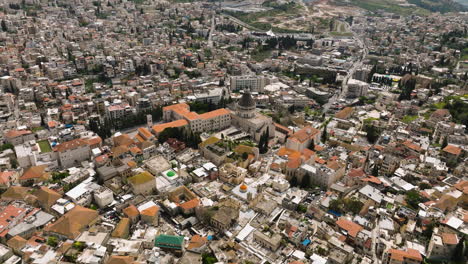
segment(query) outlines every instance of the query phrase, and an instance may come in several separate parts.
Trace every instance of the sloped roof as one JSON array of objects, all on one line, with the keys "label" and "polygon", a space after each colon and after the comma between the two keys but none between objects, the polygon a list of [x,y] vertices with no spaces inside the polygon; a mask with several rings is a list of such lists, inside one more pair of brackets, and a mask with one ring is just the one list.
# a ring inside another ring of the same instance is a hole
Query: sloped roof
[{"label": "sloped roof", "polygon": [[358,224],[355,223],[343,217],[336,221],[336,224],[342,229],[346,231],[352,237],[356,237],[358,233],[362,230],[363,230],[363,227]]},{"label": "sloped roof", "polygon": [[159,207],[155,205],[153,206],[152,206],[148,208],[141,211],[141,215],[149,216],[153,216],[157,215],[157,214],[159,211]]},{"label": "sloped roof", "polygon": [[16,250],[19,250],[25,246],[27,242],[27,240],[17,235],[11,238],[11,239],[7,241],[7,245],[12,248]]},{"label": "sloped roof", "polygon": [[113,255],[112,257],[111,255],[106,263],[107,264],[130,264],[135,263],[134,261],[134,257],[130,256],[119,256]]},{"label": "sloped roof", "polygon": [[207,238],[199,235],[193,235],[187,247],[188,250],[190,250],[202,247],[203,246],[207,243]]},{"label": "sloped roof", "polygon": [[70,211],[65,214],[52,224],[45,227],[44,230],[48,232],[52,232],[60,234],[72,239],[76,238],[77,236],[99,216],[98,211],[90,209],[77,205]]},{"label": "sloped roof", "polygon": [[88,144],[86,140],[79,138],[77,139],[72,140],[65,142],[64,142],[58,145],[54,148],[54,151],[63,152],[67,151],[68,150],[80,147]]},{"label": "sloped roof", "polygon": [[33,195],[37,197],[37,199],[39,202],[47,207],[50,207],[55,204],[56,201],[62,197],[62,195],[55,191],[46,187],[43,187],[43,186],[38,189],[33,190]]},{"label": "sloped roof", "polygon": [[314,137],[320,132],[318,129],[314,128],[311,126],[307,126],[296,132],[289,138],[294,139],[295,139],[302,143]]},{"label": "sloped roof", "polygon": [[183,241],[184,241],[184,237],[182,236],[177,236],[161,234],[162,235],[157,236],[155,240],[155,246],[159,247],[178,248],[182,247]]},{"label": "sloped roof", "polygon": [[47,173],[46,172],[47,165],[42,165],[38,166],[34,166],[27,169],[19,179],[22,180],[39,179],[46,180],[48,179],[50,175]]},{"label": "sloped roof", "polygon": [[1,195],[2,200],[24,200],[29,194],[29,190],[31,190],[31,188],[19,186],[11,186]]},{"label": "sloped roof", "polygon": [[127,147],[135,143],[134,142],[127,134],[123,134],[116,137],[113,137],[112,139],[115,146],[127,146]]},{"label": "sloped roof", "polygon": [[116,237],[123,238],[125,230],[130,226],[130,219],[125,217],[121,219],[115,228],[112,233],[112,237]]},{"label": "sloped roof", "polygon": [[155,179],[153,175],[146,171],[143,172],[129,178],[128,177],[128,181],[134,185],[144,184],[151,181],[155,181],[153,180]]},{"label": "sloped roof", "polygon": [[139,215],[139,212],[136,206],[132,205],[128,206],[127,208],[123,209],[123,213],[127,216],[131,217],[135,217]]},{"label": "sloped roof", "polygon": [[442,150],[444,151],[451,154],[456,155],[460,155],[462,150],[462,149],[456,146],[452,145],[448,145]]}]

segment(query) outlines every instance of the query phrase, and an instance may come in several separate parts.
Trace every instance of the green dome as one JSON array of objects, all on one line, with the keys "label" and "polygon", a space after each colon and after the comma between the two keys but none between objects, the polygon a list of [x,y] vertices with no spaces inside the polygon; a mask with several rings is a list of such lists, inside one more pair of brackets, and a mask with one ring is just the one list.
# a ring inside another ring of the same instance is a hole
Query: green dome
[{"label": "green dome", "polygon": [[170,171],[165,174],[169,177],[171,177],[175,176],[175,172],[174,171]]}]

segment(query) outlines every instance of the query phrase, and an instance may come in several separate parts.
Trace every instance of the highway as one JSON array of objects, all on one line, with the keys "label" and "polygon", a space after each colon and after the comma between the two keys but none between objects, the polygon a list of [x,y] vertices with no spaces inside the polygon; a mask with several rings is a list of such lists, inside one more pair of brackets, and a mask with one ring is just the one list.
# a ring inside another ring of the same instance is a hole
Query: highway
[{"label": "highway", "polygon": [[215,15],[213,15],[211,21],[211,26],[208,38],[208,42],[207,45],[209,48],[213,47],[213,45],[212,36],[215,30]]},{"label": "highway", "polygon": [[378,220],[379,221],[377,218],[376,223],[376,224],[373,230],[372,231],[372,235],[371,240],[372,238],[371,249],[372,255],[374,264],[380,264],[380,261],[376,253],[376,248],[377,240],[379,236],[379,230],[380,228]]},{"label": "highway", "polygon": [[346,21],[347,28],[353,33],[353,39],[358,42],[358,45],[362,52],[357,59],[353,64],[349,70],[345,78],[343,79],[340,91],[339,93],[333,95],[329,100],[322,108],[324,113],[329,111],[330,107],[338,100],[345,98],[348,90],[348,86],[347,84],[349,80],[353,76],[355,72],[358,68],[362,67],[364,58],[368,55],[368,49],[363,40],[363,36],[360,36],[354,32]]},{"label": "highway", "polygon": [[238,19],[232,16],[225,14],[221,13],[220,15],[225,17],[229,19],[235,23],[243,27],[253,31],[260,32],[267,32],[264,30],[262,30],[252,26],[246,23],[245,23]]}]

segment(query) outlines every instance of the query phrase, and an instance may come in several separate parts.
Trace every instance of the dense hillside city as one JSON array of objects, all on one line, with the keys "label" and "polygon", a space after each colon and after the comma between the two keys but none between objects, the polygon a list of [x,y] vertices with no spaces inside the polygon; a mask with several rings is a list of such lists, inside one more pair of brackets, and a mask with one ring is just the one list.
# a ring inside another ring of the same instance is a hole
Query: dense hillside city
[{"label": "dense hillside city", "polygon": [[41,0],[0,0],[0,263],[169,264],[468,264],[468,2],[461,0]]}]

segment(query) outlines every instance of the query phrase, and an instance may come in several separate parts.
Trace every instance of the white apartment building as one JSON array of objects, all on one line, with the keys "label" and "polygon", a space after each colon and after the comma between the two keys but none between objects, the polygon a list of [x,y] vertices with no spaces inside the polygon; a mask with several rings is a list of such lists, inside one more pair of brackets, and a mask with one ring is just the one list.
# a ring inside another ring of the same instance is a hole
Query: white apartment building
[{"label": "white apartment building", "polygon": [[90,148],[86,140],[80,138],[69,141],[60,144],[55,147],[54,151],[58,153],[60,164],[62,168],[68,168],[74,166],[83,161],[90,159],[91,155]]},{"label": "white apartment building", "polygon": [[94,196],[94,200],[99,207],[102,208],[106,207],[114,201],[113,192],[109,189],[105,187],[103,187],[98,190],[95,190],[94,193],[93,198]]},{"label": "white apartment building", "polygon": [[232,76],[230,80],[230,84],[231,90],[249,90],[252,92],[263,92],[266,82],[266,81],[265,77],[261,76]]},{"label": "white apartment building", "polygon": [[354,98],[367,95],[368,90],[369,88],[369,84],[365,82],[353,79],[350,79],[347,84],[348,86],[348,90],[347,97],[352,98]]}]

